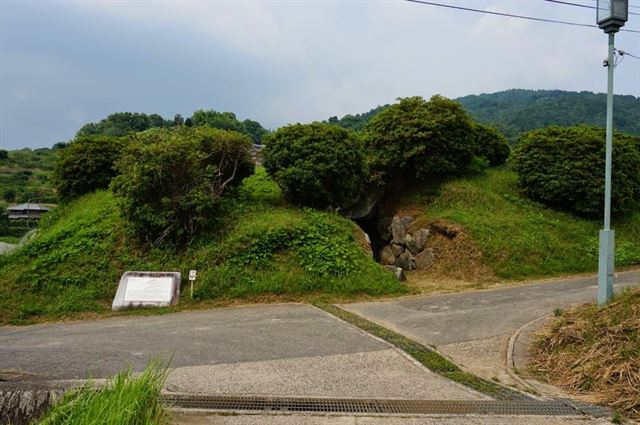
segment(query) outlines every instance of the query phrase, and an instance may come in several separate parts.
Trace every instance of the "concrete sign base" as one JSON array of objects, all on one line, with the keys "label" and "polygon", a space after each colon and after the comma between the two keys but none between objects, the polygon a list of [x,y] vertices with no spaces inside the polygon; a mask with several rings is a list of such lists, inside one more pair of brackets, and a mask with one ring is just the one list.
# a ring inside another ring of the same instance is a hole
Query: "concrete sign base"
[{"label": "concrete sign base", "polygon": [[127,271],[122,276],[115,296],[112,305],[112,310],[120,310],[128,308],[141,307],[161,307],[174,305],[178,303],[180,292],[181,274],[178,272],[149,272]]}]

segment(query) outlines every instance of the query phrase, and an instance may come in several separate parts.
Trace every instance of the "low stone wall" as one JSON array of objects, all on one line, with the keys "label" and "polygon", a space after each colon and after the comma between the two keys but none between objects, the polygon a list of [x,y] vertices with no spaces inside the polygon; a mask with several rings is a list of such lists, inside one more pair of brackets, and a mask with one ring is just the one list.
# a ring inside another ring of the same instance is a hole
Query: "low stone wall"
[{"label": "low stone wall", "polygon": [[434,257],[433,250],[427,246],[430,233],[429,229],[421,228],[411,233],[409,229],[413,221],[413,217],[409,216],[394,216],[391,220],[387,227],[385,222],[381,222],[379,230],[382,238],[388,242],[382,249],[379,256],[381,265],[398,267],[404,270],[420,270],[425,269],[432,265],[434,261]]},{"label": "low stone wall", "polygon": [[22,425],[26,425],[41,416],[56,400],[62,396],[64,390],[0,390],[0,424]]}]

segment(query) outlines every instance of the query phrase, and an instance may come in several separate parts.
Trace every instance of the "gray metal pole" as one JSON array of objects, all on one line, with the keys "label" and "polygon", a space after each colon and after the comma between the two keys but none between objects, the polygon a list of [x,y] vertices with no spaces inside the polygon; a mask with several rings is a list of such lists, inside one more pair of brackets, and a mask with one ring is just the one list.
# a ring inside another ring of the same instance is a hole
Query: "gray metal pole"
[{"label": "gray metal pole", "polygon": [[608,80],[607,103],[606,142],[605,188],[604,211],[604,229],[600,231],[599,273],[598,274],[598,293],[597,297],[598,305],[604,305],[612,299],[613,293],[614,269],[614,232],[611,228],[611,196],[612,174],[613,130],[613,90],[614,68],[614,32],[609,33],[608,54]]}]

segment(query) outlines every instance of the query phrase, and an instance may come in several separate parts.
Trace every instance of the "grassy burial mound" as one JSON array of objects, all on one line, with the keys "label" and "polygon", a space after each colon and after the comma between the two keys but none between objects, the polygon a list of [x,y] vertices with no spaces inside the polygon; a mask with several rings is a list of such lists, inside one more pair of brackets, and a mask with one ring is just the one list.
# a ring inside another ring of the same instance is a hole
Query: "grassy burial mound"
[{"label": "grassy burial mound", "polygon": [[[431,268],[421,275],[427,276],[446,277],[477,282],[485,280],[524,279],[565,274],[591,272],[597,270],[598,254],[598,232],[602,225],[598,219],[582,218],[568,212],[558,211],[523,197],[520,193],[515,173],[507,169],[493,169],[482,175],[451,180],[441,184],[426,185],[406,193],[397,205],[400,214],[407,213],[415,216],[414,226],[431,228],[431,243],[436,260]],[[640,265],[640,211],[614,221],[616,232],[616,267],[628,267]]]},{"label": "grassy burial mound", "polygon": [[588,396],[596,401],[607,405],[636,420],[640,420],[640,288],[627,291],[618,296],[609,304],[601,308],[591,304],[582,305],[561,313],[558,317],[554,318],[540,334],[532,350],[532,368],[550,382],[578,394]]},{"label": "grassy burial mound", "polygon": [[121,274],[127,270],[169,270],[182,272],[184,281],[191,268],[199,271],[193,302],[189,299],[188,290],[182,294],[182,307],[207,300],[225,303],[235,301],[292,300],[323,296],[330,298],[401,293],[407,290],[372,259],[362,246],[362,234],[355,224],[335,214],[291,207],[283,200],[281,191],[261,168],[256,174],[244,180],[235,197],[228,202],[224,223],[197,236],[185,248],[150,247],[133,239],[120,214],[118,206],[111,191],[100,191],[85,195],[54,211],[42,221],[39,233],[28,245],[8,256],[0,256],[0,323],[25,323],[39,319],[61,317],[90,312],[108,313]]}]

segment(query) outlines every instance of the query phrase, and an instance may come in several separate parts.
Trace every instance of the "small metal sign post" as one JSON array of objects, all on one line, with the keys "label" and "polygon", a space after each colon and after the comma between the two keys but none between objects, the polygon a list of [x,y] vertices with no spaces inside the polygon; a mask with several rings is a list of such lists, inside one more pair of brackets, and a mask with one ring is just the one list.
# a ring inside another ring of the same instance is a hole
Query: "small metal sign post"
[{"label": "small metal sign post", "polygon": [[193,286],[197,276],[197,271],[195,270],[190,270],[189,274],[190,288],[190,293],[192,299],[193,297]]}]

